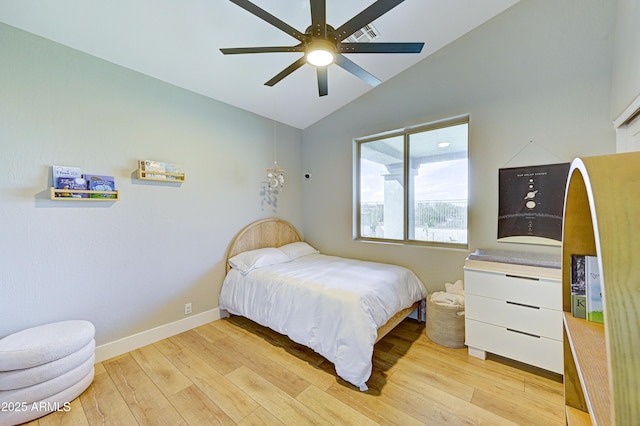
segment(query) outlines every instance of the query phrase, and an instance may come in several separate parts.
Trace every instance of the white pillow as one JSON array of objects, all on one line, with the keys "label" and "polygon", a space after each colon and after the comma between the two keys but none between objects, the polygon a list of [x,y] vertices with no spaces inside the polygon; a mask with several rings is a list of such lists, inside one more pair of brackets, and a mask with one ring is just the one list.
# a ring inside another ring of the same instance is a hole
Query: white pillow
[{"label": "white pillow", "polygon": [[291,259],[279,249],[275,248],[263,248],[244,252],[243,252],[229,259],[229,265],[233,268],[239,270],[243,276],[254,269],[275,264],[289,262]]},{"label": "white pillow", "polygon": [[305,242],[295,242],[282,246],[278,248],[283,252],[292,260],[294,260],[298,258],[306,255],[319,253],[320,252]]}]

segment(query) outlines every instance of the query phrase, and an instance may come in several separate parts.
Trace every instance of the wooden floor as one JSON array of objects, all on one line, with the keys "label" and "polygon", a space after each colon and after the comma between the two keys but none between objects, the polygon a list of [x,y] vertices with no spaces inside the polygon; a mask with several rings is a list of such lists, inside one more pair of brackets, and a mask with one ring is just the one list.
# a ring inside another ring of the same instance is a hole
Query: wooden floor
[{"label": "wooden floor", "polygon": [[338,425],[446,425],[480,424],[485,425],[521,424],[534,425],[564,425],[564,415],[561,376],[525,368],[498,358],[484,361],[468,356],[466,349],[450,349],[433,343],[425,335],[424,325],[408,318],[375,346],[374,371],[368,383],[369,391],[363,392],[336,377],[332,364],[310,350],[278,334],[240,317],[216,321],[96,365],[96,374],[92,385],[72,403],[69,412],[56,412],[27,424],[41,426],[54,424],[81,425],[194,425],[315,424]]}]

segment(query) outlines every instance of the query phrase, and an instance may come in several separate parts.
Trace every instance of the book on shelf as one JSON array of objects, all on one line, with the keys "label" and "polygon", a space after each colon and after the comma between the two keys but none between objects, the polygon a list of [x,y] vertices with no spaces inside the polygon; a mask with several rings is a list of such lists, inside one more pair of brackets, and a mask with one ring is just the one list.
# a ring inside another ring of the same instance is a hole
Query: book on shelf
[{"label": "book on shelf", "polygon": [[[181,164],[171,163],[166,163],[165,166],[166,172],[172,174],[182,174],[182,169],[180,165]],[[180,178],[177,176],[173,176],[167,175],[167,180],[177,180]]]},{"label": "book on shelf", "polygon": [[586,295],[576,294],[571,294],[571,312],[574,317],[579,318],[586,319]]},{"label": "book on shelf", "polygon": [[585,255],[571,255],[571,311],[573,316],[595,322],[600,323],[604,323],[603,313],[602,292],[599,267],[597,256]]},{"label": "book on shelf", "polygon": [[[166,179],[166,169],[165,165],[161,162],[153,160],[141,160],[141,164],[142,170],[146,171],[145,176],[146,178],[161,179]],[[159,172],[163,174],[154,174],[149,172]]]},{"label": "book on shelf", "polygon": [[[115,180],[113,176],[98,175],[90,174],[85,174],[84,177],[87,183],[87,189],[95,191],[106,191],[115,192],[116,189],[115,184]],[[116,198],[116,194],[112,194],[98,193],[94,194],[89,194],[89,198],[105,198],[109,199]]]},{"label": "book on shelf", "polygon": [[[52,165],[52,182],[55,189],[86,189],[86,183],[82,177],[82,173],[81,168],[68,166]],[[86,198],[86,194],[81,194],[70,192],[56,192],[56,197]]]},{"label": "book on shelf", "polygon": [[56,185],[57,183],[57,179],[61,177],[74,178],[82,178],[82,172],[80,167],[76,167],[53,165],[52,170],[53,184]]},{"label": "book on shelf", "polygon": [[599,323],[604,323],[603,309],[602,294],[602,290],[598,260],[597,256],[585,256],[586,288],[586,296],[587,320]]},{"label": "book on shelf", "polygon": [[87,184],[84,178],[80,177],[58,177],[56,183],[56,189],[60,189],[69,190],[64,192],[56,192],[56,197],[84,198],[87,198],[88,194],[84,193],[76,193],[71,190],[87,190]]},{"label": "book on shelf", "polygon": [[570,273],[571,279],[571,284],[570,288],[571,292],[571,312],[574,317],[586,319],[586,267],[585,262],[586,260],[584,255],[571,255],[571,269]]},{"label": "book on shelf", "polygon": [[[179,180],[179,176],[173,176],[170,174],[182,174],[182,169],[180,165],[175,163],[153,160],[142,160],[140,161],[143,172],[145,170],[145,177],[148,178],[168,180]],[[159,174],[151,173],[153,172],[158,172]]]}]

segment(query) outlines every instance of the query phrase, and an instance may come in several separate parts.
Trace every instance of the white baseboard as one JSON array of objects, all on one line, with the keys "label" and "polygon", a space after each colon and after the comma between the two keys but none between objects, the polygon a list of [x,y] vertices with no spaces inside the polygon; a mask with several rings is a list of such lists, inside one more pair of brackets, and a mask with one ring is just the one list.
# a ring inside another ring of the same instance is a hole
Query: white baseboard
[{"label": "white baseboard", "polygon": [[111,342],[96,347],[96,363],[106,360],[131,351],[158,341],[192,329],[221,318],[220,314],[220,310],[217,308],[199,314],[193,315],[181,320],[170,323],[148,330]]}]

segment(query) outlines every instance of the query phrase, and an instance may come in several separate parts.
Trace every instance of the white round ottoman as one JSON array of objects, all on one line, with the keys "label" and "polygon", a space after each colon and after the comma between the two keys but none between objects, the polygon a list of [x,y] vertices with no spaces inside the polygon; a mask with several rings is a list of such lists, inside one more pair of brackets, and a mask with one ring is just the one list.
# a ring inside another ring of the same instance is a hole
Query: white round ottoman
[{"label": "white round ottoman", "polygon": [[24,423],[58,410],[68,410],[70,401],[76,398],[91,384],[94,374],[95,350],[95,328],[90,322],[82,320],[69,320],[34,327],[10,335],[0,340],[0,403],[4,409],[0,413],[0,426],[6,426]]},{"label": "white round ottoman", "polygon": [[95,337],[95,329],[92,323],[82,320],[70,320],[33,327],[10,335],[0,340],[0,371],[7,371],[28,368],[51,362],[73,353],[87,345]]},{"label": "white round ottoman", "polygon": [[69,402],[81,395],[92,383],[94,375],[93,367],[90,372],[78,382],[70,386],[66,389],[56,394],[50,396],[40,401],[34,402],[30,404],[22,403],[19,408],[12,411],[7,411],[0,413],[0,426],[13,426],[30,421],[49,414],[54,411],[69,411]]},{"label": "white round ottoman", "polygon": [[47,381],[62,375],[75,368],[90,358],[95,357],[95,341],[93,338],[87,345],[79,350],[57,360],[29,368],[6,371],[0,371],[0,391],[12,390],[34,385]]}]

